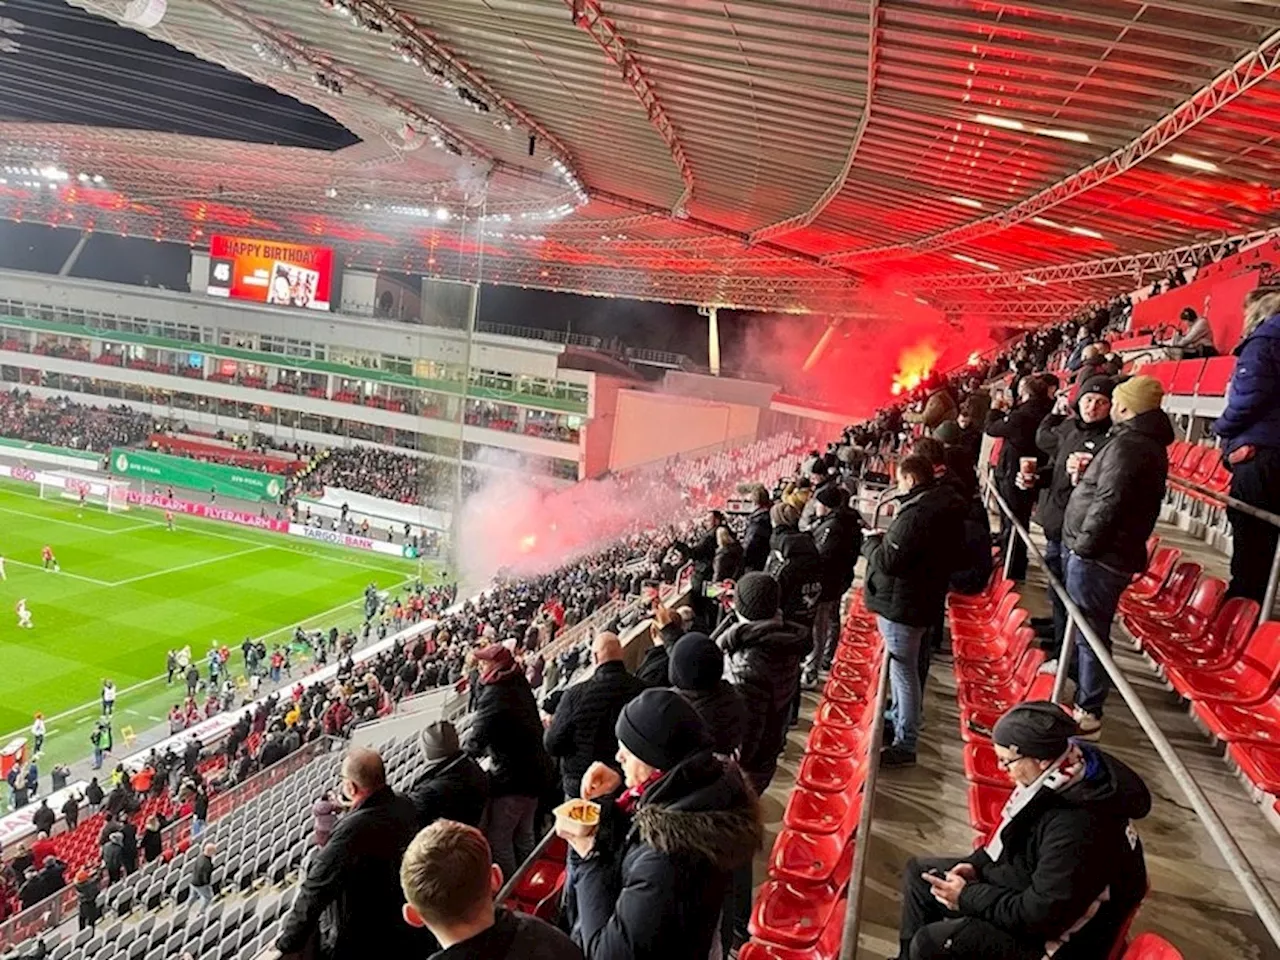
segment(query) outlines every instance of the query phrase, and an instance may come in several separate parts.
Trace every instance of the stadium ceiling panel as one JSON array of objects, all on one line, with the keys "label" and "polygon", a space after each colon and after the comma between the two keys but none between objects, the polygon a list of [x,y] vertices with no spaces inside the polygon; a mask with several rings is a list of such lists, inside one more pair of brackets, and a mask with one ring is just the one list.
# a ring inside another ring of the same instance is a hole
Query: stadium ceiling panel
[{"label": "stadium ceiling panel", "polygon": [[360,136],[360,144],[334,152],[45,124],[0,124],[0,216],[191,242],[218,230],[334,244],[356,265],[592,293],[787,311],[857,312],[867,289],[910,290],[971,313],[994,299],[1028,320],[1104,297],[1178,261],[1168,250],[1212,251],[1222,240],[1279,226],[1280,8],[1269,4],[1215,0],[404,0],[150,0],[70,0],[74,5],[126,24],[319,108]]}]

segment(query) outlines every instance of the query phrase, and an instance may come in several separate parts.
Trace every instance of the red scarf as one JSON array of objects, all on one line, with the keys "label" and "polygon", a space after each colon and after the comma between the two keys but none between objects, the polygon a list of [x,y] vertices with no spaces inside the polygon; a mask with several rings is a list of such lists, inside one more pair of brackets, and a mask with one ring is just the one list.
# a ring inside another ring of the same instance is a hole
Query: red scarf
[{"label": "red scarf", "polygon": [[655,770],[646,780],[634,787],[629,788],[620,795],[616,805],[625,813],[629,815],[633,814],[638,803],[648,789],[659,779],[663,776],[663,772]]}]

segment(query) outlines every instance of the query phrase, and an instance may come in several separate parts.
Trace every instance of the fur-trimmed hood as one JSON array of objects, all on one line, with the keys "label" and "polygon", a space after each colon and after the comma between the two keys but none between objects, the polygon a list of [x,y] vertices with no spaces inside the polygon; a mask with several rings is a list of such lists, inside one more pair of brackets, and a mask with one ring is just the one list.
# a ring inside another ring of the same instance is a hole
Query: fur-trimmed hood
[{"label": "fur-trimmed hood", "polygon": [[762,846],[763,826],[757,798],[735,765],[723,763],[707,751],[692,756],[667,773],[645,793],[633,819],[632,828],[642,843],[671,858],[704,860],[723,871],[733,870],[750,861]]}]

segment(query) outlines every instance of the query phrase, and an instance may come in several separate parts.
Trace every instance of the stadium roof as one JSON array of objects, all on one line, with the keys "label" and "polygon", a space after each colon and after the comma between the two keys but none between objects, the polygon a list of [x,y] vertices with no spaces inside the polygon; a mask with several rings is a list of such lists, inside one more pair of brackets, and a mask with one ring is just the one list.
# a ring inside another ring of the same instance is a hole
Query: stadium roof
[{"label": "stadium roof", "polygon": [[[1268,4],[1199,0],[449,0],[74,0],[74,5],[114,19],[316,106],[358,134],[361,144],[332,152],[108,129],[0,123],[0,216],[198,243],[212,231],[334,243],[357,265],[574,291],[767,309],[858,312],[864,285],[926,295],[932,302],[1015,321],[1047,319],[1119,290],[1175,261],[1166,253],[1277,226],[1280,10]],[[50,188],[41,170],[67,179]]]}]

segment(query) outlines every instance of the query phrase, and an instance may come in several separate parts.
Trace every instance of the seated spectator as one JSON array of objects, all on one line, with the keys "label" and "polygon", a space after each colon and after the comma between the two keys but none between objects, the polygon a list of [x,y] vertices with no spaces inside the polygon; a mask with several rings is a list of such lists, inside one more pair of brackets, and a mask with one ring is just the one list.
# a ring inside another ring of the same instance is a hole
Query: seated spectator
[{"label": "seated spectator", "polygon": [[1199,359],[1213,357],[1218,355],[1214,340],[1213,331],[1207,316],[1199,316],[1193,307],[1184,307],[1179,316],[1181,322],[1190,324],[1184,332],[1172,338],[1168,345],[1175,351],[1174,356],[1184,359]]},{"label": "seated spectator", "polygon": [[428,929],[441,949],[432,960],[582,960],[582,952],[563,932],[536,918],[508,911],[494,902],[505,879],[492,860],[490,849],[482,833],[473,827],[441,819],[417,835],[406,852],[400,868],[400,882],[404,897],[403,917],[410,926]]},{"label": "seated spectator", "polygon": [[718,924],[734,871],[750,863],[763,838],[763,826],[756,798],[736,767],[725,764],[713,756],[708,732],[693,707],[672,690],[647,690],[623,708],[616,727],[622,775],[606,764],[595,764],[583,779],[582,796],[601,801],[601,823],[595,835],[565,837],[581,859],[577,877],[579,919],[584,955],[591,960],[667,960],[708,957],[719,935]]},{"label": "seated spectator", "polygon": [[488,776],[476,761],[461,748],[456,730],[449,721],[438,721],[426,726],[418,739],[428,766],[405,793],[413,803],[417,814],[419,827],[424,828],[439,820],[450,820],[478,827],[483,821],[488,802],[489,790]]},{"label": "seated spectator", "polygon": [[1121,761],[1089,745],[1074,741],[1075,721],[1058,706],[1045,701],[1016,705],[997,722],[993,735],[995,752],[1016,788],[990,841],[966,858],[909,859],[904,876],[900,960],[1036,960],[1047,955],[1059,960],[1095,960],[1109,955],[1128,915],[1146,894],[1147,880],[1142,848],[1131,822],[1148,814],[1152,798],[1139,776]]},{"label": "seated spectator", "polygon": [[395,793],[387,783],[382,759],[375,751],[355,747],[347,753],[341,768],[342,792],[352,808],[338,823],[326,846],[316,849],[290,914],[283,920],[276,946],[283,954],[300,953],[314,935],[318,938],[317,954],[323,960],[365,960],[373,943],[388,957],[423,956],[430,945],[403,924],[399,909],[401,901],[398,875],[400,860],[417,831],[417,817],[411,801]]}]

